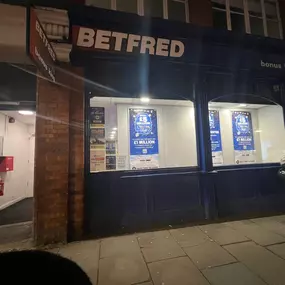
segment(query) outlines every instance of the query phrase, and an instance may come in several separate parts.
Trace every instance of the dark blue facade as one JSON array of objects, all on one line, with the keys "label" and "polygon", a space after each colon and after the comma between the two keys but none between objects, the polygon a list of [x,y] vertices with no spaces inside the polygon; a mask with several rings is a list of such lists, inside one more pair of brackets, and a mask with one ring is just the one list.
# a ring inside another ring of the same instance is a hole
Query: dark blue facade
[{"label": "dark blue facade", "polygon": [[[230,32],[216,31],[212,29],[195,27],[187,24],[155,19],[150,19],[124,13],[88,7],[78,6],[68,11],[71,25],[118,31],[183,41],[185,45],[185,54],[180,58],[175,59],[136,54],[132,55],[84,50],[73,47],[71,54],[72,64],[85,67],[86,87],[86,128],[85,163],[85,218],[87,235],[108,235],[192,223],[199,223],[220,219],[231,219],[264,215],[283,212],[285,208],[285,185],[277,175],[279,164],[213,167],[208,116],[208,101],[236,102],[259,104],[278,104],[284,107],[285,103],[282,96],[285,71],[284,41],[247,35],[241,36]],[[198,167],[136,171],[126,171],[95,173],[89,172],[89,99],[94,96],[123,97],[135,98],[146,92],[152,93],[158,99],[192,100],[195,106]],[[264,67],[264,63],[275,63],[279,68]]]}]

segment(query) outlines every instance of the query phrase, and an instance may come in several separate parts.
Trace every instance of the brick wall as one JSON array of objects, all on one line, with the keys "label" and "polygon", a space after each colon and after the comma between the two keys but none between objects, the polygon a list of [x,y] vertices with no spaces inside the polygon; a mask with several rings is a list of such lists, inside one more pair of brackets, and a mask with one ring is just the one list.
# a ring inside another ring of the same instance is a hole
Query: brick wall
[{"label": "brick wall", "polygon": [[68,240],[80,239],[83,234],[84,197],[84,99],[83,95],[84,89],[84,81],[82,80],[83,74],[82,70],[78,69],[73,69],[73,73],[77,76],[73,78],[72,85],[73,89],[70,94],[70,127],[69,146],[70,150],[69,171],[69,202],[68,235]]},{"label": "brick wall", "polygon": [[75,234],[77,238],[82,233],[83,211],[83,132],[82,124],[83,122],[83,85],[79,80],[75,80],[71,74],[58,71],[57,76],[58,81],[68,87],[56,85],[38,77],[37,86],[37,110],[36,127],[35,150],[35,188],[34,192],[35,202],[35,212],[34,216],[35,220],[34,233],[35,242],[38,244],[61,242],[67,241],[68,231],[71,231],[70,239]]},{"label": "brick wall", "polygon": [[189,0],[190,20],[191,23],[195,25],[212,27],[213,26],[213,22],[212,5],[211,0]]}]

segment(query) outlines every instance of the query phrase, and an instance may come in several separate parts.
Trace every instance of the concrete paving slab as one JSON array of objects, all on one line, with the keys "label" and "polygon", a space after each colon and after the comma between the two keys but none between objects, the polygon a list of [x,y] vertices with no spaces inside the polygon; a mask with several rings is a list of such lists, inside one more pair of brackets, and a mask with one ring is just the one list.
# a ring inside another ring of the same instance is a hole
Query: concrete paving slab
[{"label": "concrete paving slab", "polygon": [[278,244],[266,247],[268,248],[266,249],[268,249],[274,253],[275,254],[279,256],[284,259],[285,259],[285,245],[284,243],[282,244]]},{"label": "concrete paving slab", "polygon": [[134,254],[140,255],[141,254],[139,245],[138,244],[136,237],[133,235],[128,235],[130,236],[125,236],[110,238],[104,239],[101,241],[101,245],[100,258],[111,257],[123,255],[127,255]]},{"label": "concrete paving slab", "polygon": [[19,250],[30,250],[35,248],[32,239],[29,239],[18,242],[16,242],[0,244],[0,253],[3,252]]},{"label": "concrete paving slab", "polygon": [[281,223],[285,224],[285,215],[280,215],[276,216],[271,216],[270,218]]},{"label": "concrete paving slab", "polygon": [[282,236],[268,230],[249,220],[244,221],[228,222],[227,225],[233,228],[243,234],[247,237],[260,245],[264,246],[276,244],[285,242],[285,237]]},{"label": "concrete paving slab", "polygon": [[77,263],[86,273],[89,277],[93,285],[97,285],[97,281],[99,262],[99,255],[100,241],[85,241],[83,242],[78,242],[69,244],[60,248],[58,254],[65,257],[70,259]]},{"label": "concrete paving slab", "polygon": [[214,242],[205,242],[207,243],[193,247],[187,247],[183,249],[186,253],[191,259],[196,266],[200,269],[204,269],[210,267],[218,266],[231,263],[236,262],[236,259],[232,256],[220,246]]},{"label": "concrete paving slab", "polygon": [[235,285],[266,285],[266,283],[256,275],[251,272],[247,267],[240,263],[233,263],[235,264],[230,264],[222,266],[206,269],[202,271],[205,277],[210,281],[211,285],[230,285],[228,284]]},{"label": "concrete paving slab", "polygon": [[32,237],[33,223],[31,222],[25,222],[23,223],[14,224],[8,225],[4,225],[0,226],[0,244],[10,243],[14,243],[19,242],[33,238]]},{"label": "concrete paving slab", "polygon": [[181,248],[172,237],[168,231],[161,231],[159,232],[145,233],[138,235],[138,240],[141,247],[141,250],[147,262],[150,262],[162,260],[186,255]]},{"label": "concrete paving slab", "polygon": [[268,230],[276,233],[285,237],[285,223],[282,223],[270,217],[268,217],[264,218],[252,219],[251,221]]},{"label": "concrete paving slab", "polygon": [[206,279],[202,274],[195,266],[186,256],[162,261],[160,261],[148,264],[154,285],[210,285]]},{"label": "concrete paving slab", "polygon": [[99,285],[107,285],[114,284],[118,285],[135,284],[142,283],[150,280],[149,272],[145,263],[141,255],[137,255],[131,254],[133,255],[127,255],[107,257],[107,258],[100,259],[99,264]]},{"label": "concrete paving slab", "polygon": [[244,243],[234,244],[223,247],[240,261],[254,273],[262,278],[267,284],[272,285],[285,285],[285,261],[271,252],[265,248],[258,245],[252,242],[246,242]]},{"label": "concrete paving slab", "polygon": [[213,224],[201,226],[200,227],[201,230],[212,239],[218,243],[218,244],[223,245],[241,242],[248,241],[249,239],[240,233],[236,230],[230,227],[223,223],[221,224]]},{"label": "concrete paving slab", "polygon": [[209,241],[209,240],[208,236],[203,233],[198,227],[185,227],[187,228],[183,228],[170,230],[170,232],[175,241],[182,247],[189,247],[194,246],[205,243],[205,242]]}]

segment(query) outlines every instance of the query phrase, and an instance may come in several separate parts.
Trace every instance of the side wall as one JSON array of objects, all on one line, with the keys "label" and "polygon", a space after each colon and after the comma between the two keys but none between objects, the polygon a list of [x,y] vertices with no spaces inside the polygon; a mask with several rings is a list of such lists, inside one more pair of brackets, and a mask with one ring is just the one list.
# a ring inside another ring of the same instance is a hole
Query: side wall
[{"label": "side wall", "polygon": [[35,213],[34,237],[37,244],[41,244],[61,242],[67,241],[69,235],[71,239],[79,238],[82,234],[83,220],[83,175],[84,171],[83,162],[83,85],[81,77],[77,78],[76,70],[67,71],[69,70],[58,69],[57,76],[57,80],[61,85],[51,83],[38,77],[37,88],[37,112],[36,127],[35,150]]}]

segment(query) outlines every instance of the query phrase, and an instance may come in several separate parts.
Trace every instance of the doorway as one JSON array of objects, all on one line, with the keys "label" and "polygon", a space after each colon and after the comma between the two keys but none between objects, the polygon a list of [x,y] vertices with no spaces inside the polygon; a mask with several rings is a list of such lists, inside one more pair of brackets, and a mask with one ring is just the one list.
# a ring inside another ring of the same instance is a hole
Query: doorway
[{"label": "doorway", "polygon": [[[1,181],[4,185],[3,192],[0,196],[0,243],[28,239],[32,237],[33,208],[34,208],[33,192],[34,176],[34,158],[35,136],[35,112],[25,110],[19,111],[0,111],[0,175]],[[8,167],[5,160],[10,160]],[[1,164],[5,164],[6,169],[2,168]]]}]

